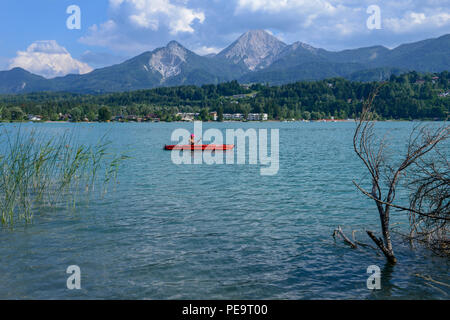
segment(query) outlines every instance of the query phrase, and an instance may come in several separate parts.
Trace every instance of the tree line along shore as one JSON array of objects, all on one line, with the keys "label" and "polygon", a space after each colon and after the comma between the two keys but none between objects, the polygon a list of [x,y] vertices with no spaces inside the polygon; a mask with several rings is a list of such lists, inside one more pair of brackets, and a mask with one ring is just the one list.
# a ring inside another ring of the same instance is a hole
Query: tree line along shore
[{"label": "tree line along shore", "polygon": [[[83,94],[79,93],[63,93],[45,92],[16,95],[0,95],[0,121],[71,121],[75,122],[140,121],[190,121],[195,120],[206,121],[291,120],[334,121],[359,118],[365,100],[376,87],[380,86],[380,82],[354,82],[339,78],[317,81],[304,81],[278,86],[272,86],[268,84],[240,84],[236,81],[213,85],[167,87],[129,92]],[[450,73],[445,71],[440,73],[425,73],[412,72],[397,76],[393,75],[381,87],[373,107],[377,120],[448,120],[450,108]]]}]

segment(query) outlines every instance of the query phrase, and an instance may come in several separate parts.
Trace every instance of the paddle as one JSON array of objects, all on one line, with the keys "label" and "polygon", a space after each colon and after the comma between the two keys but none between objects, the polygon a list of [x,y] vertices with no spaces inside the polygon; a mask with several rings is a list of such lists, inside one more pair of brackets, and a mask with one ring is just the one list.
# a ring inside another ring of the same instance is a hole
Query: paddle
[{"label": "paddle", "polygon": [[[202,140],[202,138],[199,138],[196,143],[194,139],[194,145],[198,143],[198,142]],[[191,144],[192,144],[192,143],[191,142]]]}]

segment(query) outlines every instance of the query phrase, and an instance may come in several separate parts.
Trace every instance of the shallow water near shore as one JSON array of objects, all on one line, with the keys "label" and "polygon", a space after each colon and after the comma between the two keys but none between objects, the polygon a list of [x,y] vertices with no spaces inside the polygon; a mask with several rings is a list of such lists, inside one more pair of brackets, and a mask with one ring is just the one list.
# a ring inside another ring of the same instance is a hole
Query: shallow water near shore
[{"label": "shallow water near shore", "polygon": [[[349,236],[354,229],[359,242],[371,243],[363,230],[368,229],[379,232],[378,214],[374,204],[357,191],[351,180],[360,180],[366,173],[351,147],[355,123],[271,123],[203,123],[203,129],[280,129],[279,173],[273,176],[260,176],[260,165],[174,165],[171,160],[171,153],[162,149],[165,144],[171,144],[172,131],[181,127],[193,131],[193,125],[188,123],[149,123],[75,124],[65,123],[31,124],[6,124],[1,127],[11,131],[36,129],[50,137],[71,130],[79,142],[95,143],[106,133],[115,151],[127,150],[130,157],[119,172],[119,184],[102,198],[93,198],[87,206],[81,203],[75,213],[65,209],[36,212],[32,225],[0,229],[0,299],[449,299],[449,287],[426,281],[418,275],[430,276],[435,280],[450,284],[449,260],[420,247],[413,248],[394,232],[394,247],[399,263],[394,266],[387,265],[383,257],[371,249],[351,249],[339,240],[335,242],[332,237],[333,229],[340,224]],[[389,129],[392,145],[402,149],[414,124],[409,122],[380,122],[375,125],[382,135]],[[370,264],[379,266],[382,272],[381,290],[367,290],[367,268]],[[68,290],[66,268],[77,264],[81,269],[81,290]],[[395,212],[392,219],[400,231],[408,226],[405,213]],[[450,149],[447,141],[444,149],[448,156]]]}]

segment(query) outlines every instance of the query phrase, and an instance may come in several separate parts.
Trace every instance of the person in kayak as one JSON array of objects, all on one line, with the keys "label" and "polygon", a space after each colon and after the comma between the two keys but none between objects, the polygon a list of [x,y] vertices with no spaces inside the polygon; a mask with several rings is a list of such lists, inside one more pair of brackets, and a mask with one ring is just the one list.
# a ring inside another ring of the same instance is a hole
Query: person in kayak
[{"label": "person in kayak", "polygon": [[193,134],[191,134],[189,141],[190,144],[192,149],[194,149],[195,141],[195,135]]}]

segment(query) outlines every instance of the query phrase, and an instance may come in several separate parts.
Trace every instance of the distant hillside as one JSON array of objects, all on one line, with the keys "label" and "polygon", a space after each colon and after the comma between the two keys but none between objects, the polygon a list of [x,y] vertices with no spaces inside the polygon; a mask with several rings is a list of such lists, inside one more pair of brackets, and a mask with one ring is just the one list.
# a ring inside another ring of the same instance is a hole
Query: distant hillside
[{"label": "distant hillside", "polygon": [[411,71],[426,72],[437,72],[450,70],[450,34],[435,39],[431,39],[409,44],[405,44],[391,50],[381,46],[370,47],[336,52],[327,51],[323,49],[314,48],[306,44],[298,42],[286,47],[275,61],[265,69],[243,75],[239,80],[243,82],[268,82],[272,84],[280,84],[302,80],[317,80],[337,76],[341,76],[351,80],[366,81],[376,81],[388,79],[393,74],[397,75],[403,72]]},{"label": "distant hillside", "polygon": [[187,49],[177,42],[172,41],[165,47],[144,53],[120,64],[95,70],[90,73],[82,75],[72,75],[51,79],[46,79],[19,68],[0,72],[0,93],[22,93],[48,91],[63,91],[77,93],[91,93],[120,92],[169,86],[215,84],[227,81],[237,80],[242,83],[260,83],[281,84],[304,80],[318,80],[333,77],[343,77],[350,80],[365,81],[376,81],[388,79],[392,74],[397,75],[403,72],[413,71],[424,72],[438,72],[450,70],[450,34],[436,38],[402,45],[391,50],[381,46],[377,46],[333,52],[318,48],[299,42],[287,45],[263,30],[254,30],[245,33],[231,45],[216,55],[200,56]]},{"label": "distant hillside", "polygon": [[19,93],[37,91],[43,91],[49,89],[49,81],[42,77],[31,73],[21,68],[15,68],[9,71],[0,71],[0,93]]},{"label": "distant hillside", "polygon": [[[267,113],[270,119],[332,119],[344,119],[357,117],[362,108],[363,102],[380,83],[374,82],[354,82],[339,77],[316,81],[304,81],[278,86],[270,86],[259,84],[244,86],[235,81],[213,85],[168,87],[128,92],[120,92],[97,95],[46,92],[40,93],[0,95],[0,116],[2,121],[27,119],[28,115],[38,115],[45,120],[71,119],[77,121],[96,121],[100,108],[108,108],[112,115],[124,121],[143,121],[156,118],[165,121],[180,120],[180,112],[198,113],[202,120],[207,120],[211,111],[226,113]],[[447,119],[450,111],[450,73],[446,71],[441,73],[430,73],[424,74],[412,72],[398,76],[392,75],[380,90],[374,105],[376,113],[381,117],[387,119]],[[379,73],[387,70],[379,69]]]}]

